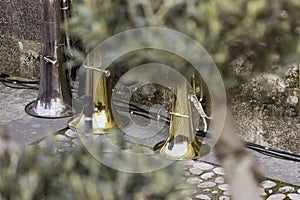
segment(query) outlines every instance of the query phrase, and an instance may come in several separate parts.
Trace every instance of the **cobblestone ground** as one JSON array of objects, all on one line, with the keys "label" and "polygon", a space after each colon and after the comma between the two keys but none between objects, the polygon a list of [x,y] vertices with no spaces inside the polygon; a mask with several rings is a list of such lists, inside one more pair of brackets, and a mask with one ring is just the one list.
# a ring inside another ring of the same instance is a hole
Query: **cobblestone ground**
[{"label": "cobblestone ground", "polygon": [[[230,185],[226,179],[226,175],[223,168],[218,165],[202,161],[196,160],[198,161],[189,160],[191,161],[183,161],[185,166],[184,169],[184,182],[176,188],[186,197],[185,200],[194,200],[198,199],[207,200],[230,200],[231,198]],[[259,189],[262,199],[269,200],[300,200],[300,186],[293,185],[286,183],[281,182],[267,178],[260,183]],[[71,130],[65,131],[67,132],[56,135],[56,138],[59,143],[58,147],[58,151],[63,151],[75,147],[80,141],[77,136],[77,133]],[[42,147],[46,145],[47,141],[48,140],[44,139],[37,144]]]},{"label": "cobblestone ground", "polygon": [[[192,185],[196,185],[195,189],[185,190],[182,192],[192,197],[186,199],[194,199],[213,200],[217,199],[222,200],[226,200],[230,199],[230,186],[226,180],[226,176],[222,167],[212,164],[200,161],[190,161],[186,163],[185,173],[186,182]],[[272,200],[284,200],[288,199],[295,200],[300,200],[300,187],[280,182],[266,178],[260,185],[259,189],[260,193],[263,199]]]}]

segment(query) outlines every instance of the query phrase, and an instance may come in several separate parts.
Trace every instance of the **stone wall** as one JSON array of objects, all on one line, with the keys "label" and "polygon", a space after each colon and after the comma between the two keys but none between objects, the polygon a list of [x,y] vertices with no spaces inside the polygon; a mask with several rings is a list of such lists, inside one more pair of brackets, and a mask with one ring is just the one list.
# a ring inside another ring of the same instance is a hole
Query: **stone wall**
[{"label": "stone wall", "polygon": [[0,0],[0,72],[8,73],[8,74],[37,80],[39,72],[39,60],[38,56],[40,51],[40,42],[41,32],[40,28],[41,22],[41,2],[34,0]]}]

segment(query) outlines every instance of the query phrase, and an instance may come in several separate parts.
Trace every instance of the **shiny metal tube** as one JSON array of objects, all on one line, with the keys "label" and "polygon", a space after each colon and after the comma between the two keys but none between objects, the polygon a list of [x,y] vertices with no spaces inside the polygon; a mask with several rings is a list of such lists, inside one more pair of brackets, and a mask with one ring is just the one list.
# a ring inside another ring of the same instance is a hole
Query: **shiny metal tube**
[{"label": "shiny metal tube", "polygon": [[155,145],[154,150],[159,149],[161,154],[165,157],[172,160],[196,159],[203,155],[207,153],[208,150],[205,150],[206,152],[200,152],[200,148],[201,149],[209,147],[201,141],[198,140],[195,134],[193,126],[193,119],[191,107],[190,94],[194,92],[189,90],[186,82],[183,83],[178,85],[178,87],[176,90],[176,96],[174,95],[172,102],[172,106],[170,114],[170,121],[169,134],[166,140]]},{"label": "shiny metal tube", "polygon": [[72,109],[71,105],[72,101],[69,78],[68,72],[64,66],[66,59],[64,51],[66,44],[65,36],[60,26],[62,22],[63,18],[61,1],[43,0],[42,5],[43,9],[42,16],[41,58],[39,92],[37,99],[26,106],[25,111],[29,114],[36,117],[51,118],[57,118],[72,116]]},{"label": "shiny metal tube", "polygon": [[[91,67],[87,65],[83,65],[84,68],[87,69],[86,77],[85,98],[84,107],[81,113],[73,117],[69,120],[68,125],[71,129],[79,131],[81,133],[85,133],[100,134],[111,133],[125,127],[129,124],[129,119],[116,115],[113,115],[114,109],[111,104],[111,100],[112,90],[110,80],[110,74],[109,70],[102,70],[95,67]],[[118,124],[115,122],[117,117]]]}]

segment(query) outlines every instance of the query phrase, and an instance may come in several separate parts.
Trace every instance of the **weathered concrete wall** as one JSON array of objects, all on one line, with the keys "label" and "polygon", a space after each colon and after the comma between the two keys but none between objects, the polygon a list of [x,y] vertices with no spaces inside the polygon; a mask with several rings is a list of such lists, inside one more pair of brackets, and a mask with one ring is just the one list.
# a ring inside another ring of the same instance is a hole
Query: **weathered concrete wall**
[{"label": "weathered concrete wall", "polygon": [[38,55],[40,51],[40,43],[41,32],[40,28],[41,22],[41,2],[34,0],[0,0],[0,72],[4,72],[13,75],[34,79],[38,79],[39,69],[39,60]]}]

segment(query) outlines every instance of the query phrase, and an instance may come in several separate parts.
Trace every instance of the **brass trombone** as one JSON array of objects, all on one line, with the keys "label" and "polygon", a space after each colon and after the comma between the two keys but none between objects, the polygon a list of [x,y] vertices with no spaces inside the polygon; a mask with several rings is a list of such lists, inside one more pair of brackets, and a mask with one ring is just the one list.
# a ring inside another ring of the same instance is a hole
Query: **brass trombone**
[{"label": "brass trombone", "polygon": [[[71,129],[76,130],[82,133],[88,133],[97,134],[110,133],[115,131],[128,125],[130,120],[126,118],[122,118],[117,114],[113,115],[114,112],[116,112],[111,105],[111,100],[112,90],[109,76],[111,75],[109,70],[103,70],[96,67],[92,67],[87,65],[82,66],[87,70],[86,76],[85,87],[86,91],[84,107],[81,113],[73,117],[69,120],[68,125]],[[118,123],[116,123],[116,118],[117,120]]]},{"label": "brass trombone", "polygon": [[[166,140],[155,145],[154,150],[160,149],[160,153],[166,158],[174,160],[195,159],[207,154],[210,150],[209,146],[202,141],[198,140],[195,134],[193,126],[193,122],[192,109],[191,102],[195,101],[195,97],[198,101],[196,93],[200,95],[200,99],[203,98],[203,93],[201,86],[196,90],[195,77],[196,76],[192,75],[191,84],[193,89],[189,89],[189,88],[186,82],[178,85],[176,92],[176,96],[173,94],[172,107],[170,113],[170,121],[169,134]],[[205,133],[207,130],[206,120],[205,123]],[[197,106],[196,108],[199,112]],[[199,104],[199,101],[196,102]],[[202,107],[202,111],[204,112]]]},{"label": "brass trombone", "polygon": [[[72,115],[72,101],[68,71],[63,66],[66,60],[66,57],[64,53],[64,47],[67,46],[64,34],[60,27],[63,20],[63,12],[69,12],[65,7],[70,1],[62,0],[64,1],[43,0],[42,3],[43,10],[42,15],[42,21],[41,56],[40,74],[39,93],[37,99],[26,106],[25,110],[28,114],[36,117],[55,118],[67,117]],[[63,11],[61,5],[65,8]]]}]

